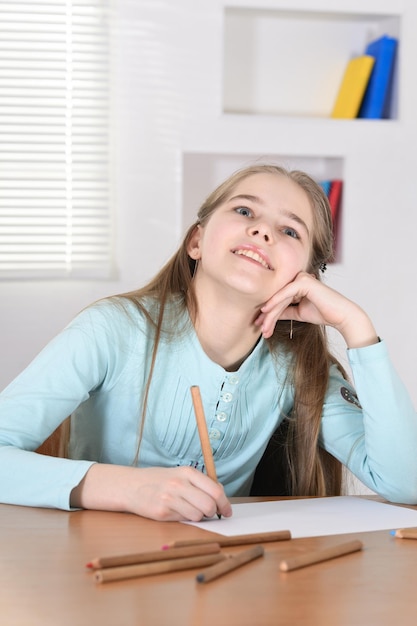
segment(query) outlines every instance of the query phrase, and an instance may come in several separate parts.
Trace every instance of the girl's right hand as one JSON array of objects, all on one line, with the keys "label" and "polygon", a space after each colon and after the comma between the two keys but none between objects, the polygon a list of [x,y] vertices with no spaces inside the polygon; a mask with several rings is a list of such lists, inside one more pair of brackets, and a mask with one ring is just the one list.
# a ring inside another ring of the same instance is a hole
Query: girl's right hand
[{"label": "girl's right hand", "polygon": [[129,512],[160,521],[199,521],[204,517],[213,517],[217,514],[227,517],[232,516],[232,509],[221,484],[217,483],[201,472],[191,467],[159,468],[135,468],[112,465],[94,464],[89,470],[79,485],[71,493],[71,506],[79,508]]}]

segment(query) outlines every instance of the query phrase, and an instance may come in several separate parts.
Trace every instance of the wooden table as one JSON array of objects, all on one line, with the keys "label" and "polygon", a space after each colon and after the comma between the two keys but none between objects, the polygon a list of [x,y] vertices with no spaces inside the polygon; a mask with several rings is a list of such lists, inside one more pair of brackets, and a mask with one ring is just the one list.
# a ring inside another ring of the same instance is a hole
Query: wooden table
[{"label": "wooden table", "polygon": [[[207,584],[198,584],[195,579],[196,570],[102,584],[97,584],[85,564],[94,557],[158,549],[165,543],[178,539],[202,537],[206,532],[198,528],[171,522],[155,522],[127,514],[87,511],[66,512],[4,505],[0,505],[0,623],[5,626],[92,626],[247,626],[281,625],[296,626],[414,626],[417,622],[417,541],[396,539],[386,531],[293,540],[265,546],[265,556],[227,575]],[[364,542],[364,551],[288,573],[279,572],[278,565],[283,557],[326,546],[357,537]],[[230,552],[242,550],[234,547]]]}]

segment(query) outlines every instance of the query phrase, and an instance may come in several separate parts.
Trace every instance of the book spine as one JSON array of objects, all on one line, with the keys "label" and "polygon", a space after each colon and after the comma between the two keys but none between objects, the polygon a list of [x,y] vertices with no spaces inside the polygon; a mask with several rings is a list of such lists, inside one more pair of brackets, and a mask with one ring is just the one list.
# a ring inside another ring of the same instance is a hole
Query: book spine
[{"label": "book spine", "polygon": [[375,62],[375,57],[368,55],[364,55],[351,59],[348,63],[341,83],[331,115],[332,118],[344,118],[349,119],[357,117],[372,69]]},{"label": "book spine", "polygon": [[331,181],[330,189],[328,195],[329,202],[331,210],[331,214],[334,228],[336,228],[341,200],[343,184],[343,181],[339,179],[336,179]]},{"label": "book spine", "polygon": [[389,109],[391,89],[393,76],[396,51],[398,43],[397,39],[386,36],[384,36],[369,44],[365,52],[374,57],[375,61],[374,67],[360,108],[358,117],[370,119],[380,119],[389,117]]}]

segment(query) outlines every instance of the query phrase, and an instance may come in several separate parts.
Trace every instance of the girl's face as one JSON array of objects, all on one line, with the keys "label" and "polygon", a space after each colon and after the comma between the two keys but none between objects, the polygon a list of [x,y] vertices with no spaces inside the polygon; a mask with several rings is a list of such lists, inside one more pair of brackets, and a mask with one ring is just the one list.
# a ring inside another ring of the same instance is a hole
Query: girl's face
[{"label": "girl's face", "polygon": [[190,242],[188,251],[191,257],[199,260],[195,281],[202,281],[202,286],[210,287],[216,284],[249,296],[257,305],[266,301],[276,292],[294,279],[299,272],[308,270],[311,253],[313,221],[312,210],[307,196],[303,189],[290,179],[283,176],[259,172],[238,183],[228,199],[216,209],[206,224],[197,228]]}]

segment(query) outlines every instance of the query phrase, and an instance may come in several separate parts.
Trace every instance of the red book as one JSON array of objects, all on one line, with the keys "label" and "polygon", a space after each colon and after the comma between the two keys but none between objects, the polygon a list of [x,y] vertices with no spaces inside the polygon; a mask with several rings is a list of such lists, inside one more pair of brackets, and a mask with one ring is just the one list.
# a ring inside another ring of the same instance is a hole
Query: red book
[{"label": "red book", "polygon": [[332,221],[333,225],[334,245],[335,251],[333,259],[329,260],[333,262],[337,259],[338,255],[338,229],[339,215],[341,203],[342,190],[343,186],[343,181],[339,179],[335,179],[331,181],[330,188],[328,194],[328,198],[331,210]]},{"label": "red book", "polygon": [[333,224],[336,228],[338,214],[341,202],[342,189],[343,185],[343,181],[339,179],[331,180],[330,188],[328,193],[328,197],[331,210]]}]

